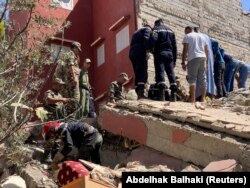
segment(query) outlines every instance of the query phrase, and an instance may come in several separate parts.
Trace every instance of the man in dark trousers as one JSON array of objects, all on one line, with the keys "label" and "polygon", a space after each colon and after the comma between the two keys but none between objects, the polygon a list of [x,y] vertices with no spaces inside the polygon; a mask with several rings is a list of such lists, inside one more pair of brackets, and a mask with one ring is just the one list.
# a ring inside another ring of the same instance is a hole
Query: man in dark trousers
[{"label": "man in dark trousers", "polygon": [[222,48],[221,47],[218,41],[211,39],[212,48],[214,56],[214,79],[217,91],[217,97],[219,98],[223,97],[227,97],[228,95],[225,85],[224,81],[225,69],[225,62],[223,58],[224,56],[224,49]]},{"label": "man in dark trousers", "polygon": [[100,150],[103,140],[102,136],[97,129],[90,125],[86,123],[81,122],[77,122],[61,123],[55,121],[53,122],[49,122],[44,125],[44,133],[46,139],[52,138],[57,139],[61,139],[63,143],[63,148],[57,152],[55,156],[52,161],[52,168],[56,166],[60,162],[64,159],[67,158],[68,154],[72,151],[74,145],[78,150],[78,159],[82,159],[86,160],[91,161],[97,164],[100,164]]},{"label": "man in dark trousers", "polygon": [[152,49],[152,40],[151,42],[152,28],[146,23],[144,23],[142,28],[141,28],[134,33],[131,41],[130,46],[129,56],[132,63],[135,76],[135,86],[136,86],[135,90],[139,99],[143,98],[147,98],[146,89],[146,85],[148,78],[148,63],[149,53]]},{"label": "man in dark trousers", "polygon": [[176,63],[177,55],[177,48],[175,35],[173,31],[169,28],[164,25],[162,19],[157,19],[155,23],[153,31],[153,44],[154,42],[153,48],[154,46],[153,52],[154,56],[155,74],[156,83],[157,83],[159,90],[159,99],[162,101],[166,100],[165,99],[165,77],[164,75],[165,71],[166,71],[170,85],[171,94],[170,99],[172,102],[176,101],[176,93],[177,89],[176,84],[174,69]]}]

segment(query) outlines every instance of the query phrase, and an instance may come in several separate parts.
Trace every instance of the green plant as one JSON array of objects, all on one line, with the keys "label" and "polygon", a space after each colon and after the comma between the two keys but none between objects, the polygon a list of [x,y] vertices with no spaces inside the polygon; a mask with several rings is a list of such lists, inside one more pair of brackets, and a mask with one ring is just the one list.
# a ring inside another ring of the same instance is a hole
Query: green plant
[{"label": "green plant", "polygon": [[[59,19],[43,15],[39,12],[39,9],[46,9],[53,11],[50,7],[47,1],[35,0],[6,0],[5,3],[0,2],[0,23],[4,23],[5,35],[0,37],[0,110],[0,125],[4,133],[0,133],[0,143],[2,143],[34,116],[34,110],[42,120],[46,120],[46,113],[43,113],[43,109],[37,107],[38,102],[37,99],[43,85],[48,79],[51,73],[45,72],[44,66],[52,66],[51,70],[53,70],[54,62],[51,61],[50,56],[51,47],[46,45],[47,41],[53,36],[64,31],[65,28],[69,26],[69,21],[59,26]],[[9,19],[7,15],[11,14],[12,18],[19,17],[26,19],[26,23],[19,24],[17,20]],[[18,104],[19,106],[14,106]]]}]

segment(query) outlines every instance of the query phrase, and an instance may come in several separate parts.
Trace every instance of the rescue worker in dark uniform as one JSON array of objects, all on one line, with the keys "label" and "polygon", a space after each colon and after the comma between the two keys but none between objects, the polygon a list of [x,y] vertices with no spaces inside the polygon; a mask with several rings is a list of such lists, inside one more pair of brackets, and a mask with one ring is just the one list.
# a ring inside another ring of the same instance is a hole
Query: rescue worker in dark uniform
[{"label": "rescue worker in dark uniform", "polygon": [[77,122],[61,123],[54,121],[55,122],[50,122],[44,125],[44,129],[45,139],[49,139],[53,138],[56,139],[60,139],[63,143],[63,148],[57,152],[51,163],[52,169],[59,163],[66,159],[72,150],[74,145],[78,150],[78,155],[77,160],[80,159],[91,161],[94,163],[99,164],[101,163],[100,158],[100,151],[102,144],[103,140],[102,136],[97,129],[90,125],[86,123],[81,122]]},{"label": "rescue worker in dark uniform", "polygon": [[155,75],[156,82],[159,88],[159,97],[161,101],[165,101],[165,79],[164,75],[165,71],[166,71],[170,85],[171,94],[170,99],[172,101],[176,101],[176,90],[177,90],[175,77],[174,68],[176,63],[177,55],[177,48],[175,35],[173,31],[169,28],[164,25],[162,19],[159,19],[155,21],[155,25],[153,31],[153,43],[154,50],[153,48],[154,59],[155,71],[156,77]]},{"label": "rescue worker in dark uniform", "polygon": [[137,94],[138,99],[143,98],[147,98],[146,90],[146,84],[148,80],[148,64],[149,52],[152,51],[152,42],[151,38],[152,34],[152,28],[148,25],[145,23],[142,28],[138,30],[133,34],[132,39],[130,45],[129,57],[132,63],[135,76],[135,86],[136,86],[135,90]]}]

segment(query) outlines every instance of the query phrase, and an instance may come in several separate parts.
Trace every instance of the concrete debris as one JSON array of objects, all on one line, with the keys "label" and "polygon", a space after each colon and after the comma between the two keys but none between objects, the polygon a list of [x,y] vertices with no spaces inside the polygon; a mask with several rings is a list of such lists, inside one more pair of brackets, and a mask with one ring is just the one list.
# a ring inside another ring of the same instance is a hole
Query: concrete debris
[{"label": "concrete debris", "polygon": [[137,100],[137,95],[134,89],[130,89],[127,93],[126,95],[126,99],[129,100]]},{"label": "concrete debris", "polygon": [[214,161],[208,164],[203,170],[203,172],[238,172],[242,171],[242,167],[239,163],[238,164],[236,160],[232,159],[227,159],[229,160]]},{"label": "concrete debris", "polygon": [[[206,172],[217,171],[237,172],[243,169],[249,169],[249,150],[240,146],[245,146],[245,141],[239,141],[235,139],[230,141],[213,134],[203,135],[206,134],[193,129],[193,125],[197,125],[201,128],[217,131],[232,135],[241,137],[245,139],[250,139],[250,133],[249,119],[250,111],[250,91],[240,91],[230,93],[229,97],[212,100],[202,103],[198,102],[194,104],[189,103],[175,102],[177,103],[145,100],[137,101],[124,101],[114,104],[108,104],[104,109],[105,113],[101,115],[102,124],[102,128],[111,133],[114,126],[109,125],[110,122],[123,128],[123,133],[124,143],[120,146],[126,149],[130,149],[132,159],[128,161],[127,153],[123,155],[122,165],[119,165],[114,169],[98,165],[85,161],[80,161],[91,170],[90,177],[103,182],[113,187],[118,187],[121,182],[122,172],[170,172],[174,171],[191,172],[197,172],[202,171]],[[1,186],[4,188],[13,180],[18,179],[21,183],[17,183],[17,188],[29,187],[36,188],[58,188],[57,184],[51,177],[50,166],[40,164],[37,160],[41,158],[43,151],[37,142],[35,147],[19,147],[13,156],[0,157],[0,169],[1,179],[8,177]],[[154,155],[151,150],[147,153],[143,150],[138,151],[138,147],[145,145],[165,154],[168,154],[179,159],[167,159],[164,155],[165,164],[159,154]],[[20,176],[11,176],[15,172],[11,171],[16,161],[26,165],[21,171]],[[214,149],[214,145],[218,145],[223,144],[224,151]],[[144,163],[148,161],[152,162],[152,158],[156,159],[156,155],[160,160],[156,160],[155,165]],[[139,131],[125,131],[135,129],[134,125],[141,126]],[[200,139],[213,144],[200,144]],[[225,154],[234,159],[224,160]],[[1,144],[2,153],[5,154],[5,147]],[[247,158],[237,157],[238,152]],[[215,157],[209,159],[205,158],[208,154]],[[131,91],[131,99],[135,97],[133,91]],[[193,163],[183,165],[184,161]],[[198,167],[208,165],[202,170]],[[188,122],[192,125],[184,126]],[[172,147],[165,147],[167,143]],[[121,122],[126,122],[123,127]],[[112,131],[116,133],[120,131]],[[120,135],[118,140],[120,143]],[[138,155],[138,159],[134,157]],[[12,157],[10,161],[8,157]]]},{"label": "concrete debris", "polygon": [[38,164],[29,164],[22,170],[21,175],[24,179],[27,185],[27,187],[38,188],[56,188],[58,187],[56,183],[51,179],[50,180],[48,172],[44,171],[40,165]]},{"label": "concrete debris", "polygon": [[181,172],[200,172],[201,171],[200,168],[199,168],[196,166],[191,164],[191,165],[186,166]]},{"label": "concrete debris", "polygon": [[141,164],[139,161],[129,162],[128,162],[126,166],[119,168],[115,168],[114,170],[107,167],[105,167],[83,160],[79,160],[79,161],[92,170],[90,175],[92,179],[94,179],[102,181],[112,186],[117,187],[118,187],[120,180],[121,182],[122,172],[170,172],[173,170],[169,169],[166,165],[157,165],[149,167],[145,167],[147,166]]},{"label": "concrete debris", "polygon": [[243,112],[244,110],[244,108],[240,106],[237,106],[231,109],[233,110],[231,111],[236,112]]},{"label": "concrete debris", "polygon": [[138,161],[133,161],[135,162],[128,162],[126,166],[127,167],[120,168],[116,170],[119,172],[170,172],[173,170],[169,169],[166,165],[157,165],[149,167],[147,167],[143,165]]},{"label": "concrete debris", "polygon": [[4,180],[5,181],[1,184],[1,188],[25,188],[27,187],[25,182],[23,178],[19,176],[15,175],[11,175],[13,176],[10,176]]},{"label": "concrete debris", "polygon": [[233,112],[236,112],[240,114],[245,114],[249,115],[250,99],[250,90],[245,91],[241,90],[238,90],[231,92],[228,97],[229,98],[222,98],[213,100],[211,104],[214,107],[218,107],[224,109],[229,109]]}]

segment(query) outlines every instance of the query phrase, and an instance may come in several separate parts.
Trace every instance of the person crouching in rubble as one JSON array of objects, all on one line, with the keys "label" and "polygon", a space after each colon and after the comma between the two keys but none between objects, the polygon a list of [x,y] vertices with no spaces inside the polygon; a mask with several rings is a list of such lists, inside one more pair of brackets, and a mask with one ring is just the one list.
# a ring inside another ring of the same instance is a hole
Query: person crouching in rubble
[{"label": "person crouching in rubble", "polygon": [[45,124],[43,130],[45,135],[45,139],[53,138],[54,139],[59,139],[62,141],[63,145],[62,149],[59,150],[54,157],[51,164],[52,169],[57,169],[57,164],[65,160],[66,160],[69,154],[72,150],[74,145],[78,150],[78,154],[77,159],[82,159],[90,161],[97,164],[101,164],[100,157],[100,150],[103,140],[102,136],[97,129],[87,123],[79,122],[60,123],[55,121]]}]

